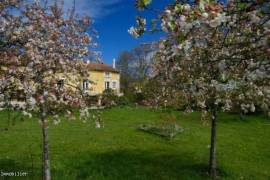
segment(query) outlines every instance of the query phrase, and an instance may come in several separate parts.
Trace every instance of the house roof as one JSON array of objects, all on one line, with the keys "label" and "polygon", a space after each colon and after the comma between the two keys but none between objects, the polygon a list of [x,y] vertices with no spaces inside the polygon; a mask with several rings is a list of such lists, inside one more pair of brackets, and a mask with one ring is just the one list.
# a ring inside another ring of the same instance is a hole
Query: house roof
[{"label": "house roof", "polygon": [[100,63],[88,62],[87,65],[89,69],[90,70],[95,71],[99,71],[110,72],[119,73],[119,71],[111,66],[110,66],[106,64]]}]

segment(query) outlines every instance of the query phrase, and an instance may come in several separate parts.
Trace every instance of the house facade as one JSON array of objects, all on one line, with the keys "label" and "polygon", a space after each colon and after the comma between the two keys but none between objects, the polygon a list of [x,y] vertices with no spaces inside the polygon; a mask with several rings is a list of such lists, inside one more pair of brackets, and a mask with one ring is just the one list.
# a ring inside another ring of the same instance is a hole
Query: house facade
[{"label": "house facade", "polygon": [[87,66],[89,70],[89,78],[88,78],[92,83],[87,84],[87,80],[84,80],[82,85],[83,89],[87,91],[90,95],[96,95],[101,94],[107,89],[112,89],[118,95],[120,95],[120,72],[113,67],[110,66],[106,64],[96,63],[89,62],[88,64],[87,62]]},{"label": "house facade", "polygon": [[[57,84],[58,88],[63,88],[69,84],[72,84],[77,86],[79,82],[79,85],[83,91],[91,96],[96,96],[101,94],[107,89],[112,89],[116,94],[120,96],[121,95],[120,90],[120,72],[113,67],[106,64],[100,63],[98,63],[88,62],[84,64],[86,65],[90,75],[79,80],[74,78],[63,77],[59,76],[59,80]],[[71,75],[71,77],[74,77],[74,75]]]}]

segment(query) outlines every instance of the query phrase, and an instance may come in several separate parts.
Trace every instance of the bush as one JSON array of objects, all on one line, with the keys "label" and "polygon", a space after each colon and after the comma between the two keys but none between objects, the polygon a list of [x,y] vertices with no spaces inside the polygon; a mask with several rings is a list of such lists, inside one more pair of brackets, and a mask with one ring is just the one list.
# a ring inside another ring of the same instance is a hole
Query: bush
[{"label": "bush", "polygon": [[95,106],[99,103],[98,102],[99,97],[97,96],[91,96],[87,95],[86,97],[85,95],[85,98],[87,106],[91,106],[89,107],[93,106]]},{"label": "bush", "polygon": [[115,91],[111,89],[107,89],[103,92],[102,99],[102,105],[109,107],[114,106],[123,106],[130,105],[130,102],[127,97],[123,96],[117,96]]},{"label": "bush", "polygon": [[117,97],[115,91],[114,91],[111,89],[107,89],[103,91],[102,98],[102,105],[105,106],[111,107],[112,106],[116,105],[116,99]]},{"label": "bush", "polygon": [[127,97],[123,96],[119,96],[121,97],[117,97],[116,100],[116,104],[120,106],[127,106],[131,104]]}]

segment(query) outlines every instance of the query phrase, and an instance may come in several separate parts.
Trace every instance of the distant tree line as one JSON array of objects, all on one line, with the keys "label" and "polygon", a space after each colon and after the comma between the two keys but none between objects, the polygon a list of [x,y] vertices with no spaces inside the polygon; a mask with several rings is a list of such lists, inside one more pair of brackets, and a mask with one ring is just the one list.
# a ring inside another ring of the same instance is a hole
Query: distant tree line
[{"label": "distant tree line", "polygon": [[154,55],[157,50],[157,43],[153,42],[149,43],[142,44],[135,48],[129,51],[125,51],[121,52],[117,60],[116,64],[116,68],[120,71],[121,75],[121,91],[125,94],[127,95],[131,93],[131,91],[136,91],[140,92],[145,80],[152,76],[152,71],[153,71],[152,67]]}]

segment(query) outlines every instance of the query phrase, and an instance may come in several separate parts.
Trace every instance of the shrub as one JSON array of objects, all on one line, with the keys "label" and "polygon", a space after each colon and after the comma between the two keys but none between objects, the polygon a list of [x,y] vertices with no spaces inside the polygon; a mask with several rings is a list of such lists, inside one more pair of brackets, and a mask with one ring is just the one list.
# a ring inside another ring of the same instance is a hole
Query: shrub
[{"label": "shrub", "polygon": [[117,96],[114,90],[111,89],[107,89],[103,91],[102,98],[102,105],[105,106],[112,107],[110,106],[115,106],[116,104],[116,100]]},{"label": "shrub", "polygon": [[119,96],[121,97],[117,97],[116,100],[116,104],[119,106],[127,106],[131,104],[127,97],[123,96]]},{"label": "shrub", "polygon": [[107,89],[103,92],[102,99],[102,105],[109,107],[114,106],[123,106],[130,105],[130,102],[127,97],[123,96],[117,96],[115,91],[111,89]]}]

